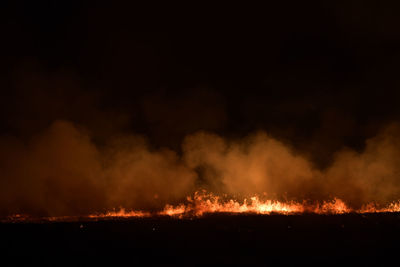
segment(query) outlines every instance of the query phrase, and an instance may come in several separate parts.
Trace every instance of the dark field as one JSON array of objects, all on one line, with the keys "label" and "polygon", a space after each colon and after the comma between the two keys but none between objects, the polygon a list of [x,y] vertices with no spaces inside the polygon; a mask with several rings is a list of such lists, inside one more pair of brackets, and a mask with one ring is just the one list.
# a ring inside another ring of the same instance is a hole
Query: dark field
[{"label": "dark field", "polygon": [[75,266],[84,263],[92,265],[108,263],[112,266],[116,263],[125,263],[125,266],[153,264],[170,264],[191,265],[197,263],[208,264],[225,263],[244,264],[274,263],[295,265],[302,263],[317,265],[333,264],[338,265],[353,263],[363,265],[372,263],[398,266],[397,258],[399,254],[400,230],[400,214],[373,214],[361,215],[357,214],[335,215],[293,215],[289,216],[277,215],[264,216],[248,215],[229,215],[217,214],[195,219],[173,219],[164,217],[156,218],[69,222],[1,223],[0,227],[2,259],[8,259],[11,266],[33,263],[39,264]]}]

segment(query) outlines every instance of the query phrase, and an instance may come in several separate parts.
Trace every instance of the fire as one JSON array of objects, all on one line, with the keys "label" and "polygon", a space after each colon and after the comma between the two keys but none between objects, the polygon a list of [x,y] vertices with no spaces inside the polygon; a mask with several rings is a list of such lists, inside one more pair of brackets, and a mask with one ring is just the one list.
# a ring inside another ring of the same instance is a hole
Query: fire
[{"label": "fire", "polygon": [[353,212],[352,211],[341,199],[335,198],[330,202],[323,202],[323,204],[321,205],[317,205],[317,207],[312,211],[318,214],[341,214]]},{"label": "fire", "polygon": [[284,215],[303,214],[308,213],[324,215],[355,213],[361,214],[370,213],[381,213],[400,212],[400,201],[394,202],[385,207],[379,207],[373,203],[366,204],[359,209],[353,209],[347,206],[341,199],[335,198],[330,201],[326,201],[319,203],[309,204],[311,203],[290,201],[284,202],[269,199],[263,200],[258,196],[251,197],[250,199],[245,199],[241,202],[233,199],[225,199],[207,192],[203,191],[194,193],[193,197],[187,197],[187,204],[171,205],[167,204],[162,211],[152,212],[140,210],[127,210],[123,208],[102,213],[91,214],[85,217],[71,217],[66,216],[56,217],[37,218],[33,219],[26,215],[19,214],[10,216],[2,221],[30,221],[34,220],[57,221],[76,221],[82,219],[92,219],[94,220],[111,218],[142,218],[156,216],[166,216],[180,218],[200,217],[207,214],[218,213],[241,214],[255,214],[262,215],[279,214]]},{"label": "fire", "polygon": [[[306,213],[327,214],[341,214],[353,212],[358,212],[351,209],[341,200],[336,198],[329,202],[324,202],[321,204],[312,205],[293,201],[283,202],[272,200],[262,200],[257,196],[251,197],[250,200],[244,199],[243,203],[232,199],[224,201],[220,197],[203,192],[202,193],[196,192],[193,198],[188,198],[188,204],[184,205],[182,204],[178,206],[167,205],[161,213],[158,214],[165,215],[182,217],[186,215],[199,217],[209,213],[226,213],[243,214],[243,213],[264,215],[275,214],[281,214],[285,215]],[[376,208],[375,211],[369,211],[372,212],[377,212]]]},{"label": "fire", "polygon": [[169,205],[167,204],[164,209],[164,210],[158,213],[159,215],[176,216],[180,216],[188,212],[188,207],[183,204],[180,205],[175,207],[176,206]]},{"label": "fire", "polygon": [[249,202],[246,198],[242,203],[232,199],[225,201],[220,198],[220,197],[210,194],[203,192],[202,193],[196,192],[193,198],[187,198],[190,204],[186,210],[192,212],[196,216],[201,216],[207,213],[246,213],[265,214],[278,213],[282,214],[295,213],[303,212],[303,208],[301,204],[293,202],[282,203],[278,201],[268,200],[264,201],[260,200],[258,196],[251,197]]},{"label": "fire", "polygon": [[387,212],[400,212],[400,201],[392,203],[384,210]]},{"label": "fire", "polygon": [[107,213],[99,216],[108,217],[138,217],[159,216],[168,216],[181,218],[186,217],[200,217],[206,214],[219,213],[242,214],[257,214],[261,215],[280,214],[285,215],[311,213],[324,215],[333,214],[360,213],[360,214],[367,213],[400,212],[400,201],[389,204],[387,207],[380,208],[373,204],[364,205],[361,209],[353,209],[347,206],[341,199],[335,198],[330,201],[325,201],[321,203],[311,204],[292,201],[282,202],[274,200],[262,200],[257,196],[246,199],[242,202],[232,199],[224,200],[220,197],[203,191],[204,192],[196,192],[193,197],[187,197],[187,204],[180,204],[176,206],[167,204],[162,211],[154,213],[149,213],[138,211],[131,211],[127,212],[123,209],[117,212]]},{"label": "fire", "polygon": [[103,218],[111,217],[109,218],[116,217],[126,218],[131,217],[147,217],[151,216],[151,213],[149,212],[141,211],[137,211],[131,210],[133,211],[127,211],[123,208],[120,208],[122,209],[110,211],[105,213],[97,214],[92,214],[87,217],[92,218],[100,218],[105,217]]}]

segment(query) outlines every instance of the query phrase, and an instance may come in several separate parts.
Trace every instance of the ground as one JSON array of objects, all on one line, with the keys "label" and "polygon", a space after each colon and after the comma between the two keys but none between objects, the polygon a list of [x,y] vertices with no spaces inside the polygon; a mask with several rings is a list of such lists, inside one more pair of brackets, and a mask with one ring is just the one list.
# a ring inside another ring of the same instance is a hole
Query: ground
[{"label": "ground", "polygon": [[86,263],[92,265],[106,263],[113,265],[117,263],[140,266],[151,264],[169,264],[192,265],[196,263],[209,264],[231,263],[236,264],[263,264],[274,263],[296,265],[300,263],[306,263],[310,265],[342,264],[353,263],[359,265],[385,263],[395,260],[398,254],[400,233],[400,214],[392,213],[388,214],[304,215],[271,215],[267,216],[214,214],[199,218],[177,219],[165,217],[133,219],[118,219],[95,221],[85,220],[69,222],[38,222],[32,223],[20,222],[0,223],[0,229],[2,258],[10,260],[12,266],[29,263],[56,265],[75,265]]}]

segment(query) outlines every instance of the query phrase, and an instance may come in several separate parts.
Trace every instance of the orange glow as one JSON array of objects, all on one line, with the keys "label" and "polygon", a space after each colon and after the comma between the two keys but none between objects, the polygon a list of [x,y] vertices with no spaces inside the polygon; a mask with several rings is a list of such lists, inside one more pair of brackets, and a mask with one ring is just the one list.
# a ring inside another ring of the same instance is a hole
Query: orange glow
[{"label": "orange glow", "polygon": [[92,214],[87,217],[92,218],[105,218],[120,217],[124,218],[129,217],[147,217],[151,216],[151,213],[150,212],[140,211],[127,211],[123,208],[122,208],[117,211],[115,210],[104,213],[96,214]]},{"label": "orange glow", "polygon": [[331,202],[323,202],[323,204],[321,205],[317,205],[317,206],[312,212],[319,214],[341,214],[353,212],[357,212],[359,211],[354,211],[348,207],[347,206],[341,199],[334,198]]},{"label": "orange glow", "polygon": [[373,213],[396,212],[400,212],[400,201],[389,204],[387,207],[379,208],[373,204],[364,205],[361,209],[352,209],[345,204],[341,199],[335,198],[331,201],[325,201],[321,203],[313,204],[309,204],[291,201],[286,202],[282,202],[274,200],[262,200],[257,196],[251,197],[249,201],[246,199],[242,202],[232,199],[224,200],[220,197],[206,192],[196,192],[193,197],[187,197],[187,204],[180,204],[176,206],[167,204],[162,211],[153,213],[138,211],[130,211],[128,212],[123,209],[117,212],[108,213],[100,215],[91,215],[91,217],[138,217],[161,216],[168,216],[181,218],[186,217],[200,217],[206,214],[219,213],[244,214],[258,214],[262,215],[277,214],[287,215],[296,214],[311,213],[324,215],[333,214],[360,213]]},{"label": "orange glow", "polygon": [[241,214],[257,214],[262,215],[279,214],[283,215],[306,214],[315,214],[326,215],[355,213],[359,214],[372,213],[381,213],[400,212],[400,201],[391,203],[385,207],[378,207],[374,203],[367,204],[358,209],[353,209],[347,206],[341,199],[335,198],[330,201],[325,201],[321,203],[312,204],[290,201],[286,202],[282,202],[274,200],[262,200],[257,196],[246,199],[242,202],[232,199],[225,200],[221,197],[203,191],[201,192],[196,192],[193,197],[187,197],[187,204],[171,205],[167,204],[162,211],[154,212],[135,210],[127,210],[123,208],[103,213],[89,214],[91,215],[80,217],[66,216],[56,217],[34,218],[23,215],[18,215],[9,216],[1,221],[32,221],[36,220],[53,221],[77,221],[83,219],[91,219],[96,220],[100,219],[125,218],[142,218],[156,216],[166,216],[178,218],[183,218],[200,217],[209,214],[218,213]]}]

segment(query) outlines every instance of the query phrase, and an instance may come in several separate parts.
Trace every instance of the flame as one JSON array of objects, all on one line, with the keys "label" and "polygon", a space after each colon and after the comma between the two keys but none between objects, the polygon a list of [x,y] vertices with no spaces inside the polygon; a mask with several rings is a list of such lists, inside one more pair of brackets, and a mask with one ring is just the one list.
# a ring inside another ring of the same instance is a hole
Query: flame
[{"label": "flame", "polygon": [[[249,202],[246,198],[242,203],[232,199],[225,201],[221,199],[221,197],[203,192],[202,193],[196,192],[193,198],[188,198],[188,205],[181,204],[177,206],[167,205],[162,212],[158,213],[161,215],[165,215],[182,217],[186,215],[199,217],[209,213],[235,213],[240,214],[244,213],[265,215],[274,214],[282,214],[286,215],[293,214],[309,213],[324,214],[341,214],[353,212],[358,212],[351,209],[341,200],[336,198],[329,202],[324,202],[321,204],[312,205],[293,201],[283,202],[272,200],[262,200],[257,196],[251,197]],[[376,208],[374,211],[370,210],[369,212],[377,212]],[[393,208],[389,210],[394,210]]]},{"label": "flame", "polygon": [[164,209],[164,210],[158,213],[159,215],[176,216],[180,216],[188,212],[188,211],[187,207],[183,204],[181,204],[177,206],[176,207],[171,205],[167,204]]},{"label": "flame", "polygon": [[202,193],[196,192],[193,198],[188,198],[189,204],[185,211],[193,213],[196,216],[201,216],[207,213],[247,213],[264,214],[279,213],[283,214],[294,213],[298,213],[303,211],[303,207],[301,204],[293,202],[281,203],[283,202],[275,201],[271,200],[261,201],[258,196],[251,197],[250,202],[245,198],[243,204],[235,200],[231,199],[224,201],[218,196],[217,196],[203,192]]},{"label": "flame", "polygon": [[105,212],[107,213],[92,214],[87,217],[92,218],[104,218],[111,217],[109,218],[116,217],[124,218],[135,217],[147,217],[151,216],[151,212],[139,211],[130,210],[132,211],[127,211],[123,208],[118,209],[120,210],[116,210]]},{"label": "flame", "polygon": [[[83,218],[96,220],[100,219],[115,218],[142,218],[156,216],[166,216],[179,218],[190,217],[200,217],[207,214],[218,213],[241,214],[255,214],[264,215],[277,214],[288,215],[310,213],[324,215],[356,213],[360,214],[371,213],[383,213],[400,212],[400,200],[392,203],[385,207],[380,207],[373,203],[366,204],[359,209],[353,209],[347,206],[341,199],[335,198],[330,201],[325,201],[321,203],[311,204],[304,202],[298,202],[292,201],[282,202],[275,200],[261,200],[259,196],[255,196],[248,199],[244,199],[242,203],[233,199],[226,199],[201,190],[201,192],[197,192],[191,197],[187,197],[187,204],[171,205],[167,204],[162,211],[152,212],[140,210],[127,210],[123,208],[102,213],[91,214],[84,217],[65,216],[40,218],[35,220],[56,221],[76,221]],[[27,215],[19,214],[15,214],[4,219],[1,221],[11,221],[15,222],[22,221],[33,221],[33,219]]]},{"label": "flame", "polygon": [[389,205],[388,207],[384,209],[384,212],[400,212],[400,201],[396,202],[394,202]]},{"label": "flame", "polygon": [[323,202],[322,206],[317,204],[317,206],[313,211],[314,213],[321,214],[341,214],[348,213],[352,212],[352,208],[351,210],[341,199],[335,198],[330,202]]},{"label": "flame", "polygon": [[224,200],[220,197],[203,191],[201,192],[196,192],[193,197],[187,197],[187,204],[180,204],[176,206],[167,204],[162,211],[154,213],[153,214],[139,211],[131,211],[127,212],[123,209],[115,213],[107,213],[100,216],[109,217],[115,216],[120,217],[145,217],[154,215],[163,216],[168,216],[181,218],[186,217],[200,217],[206,214],[217,213],[246,214],[258,214],[263,215],[278,214],[289,215],[294,214],[311,213],[324,215],[333,214],[360,213],[358,214],[371,213],[400,212],[400,201],[389,204],[387,207],[380,208],[376,205],[371,203],[366,205],[359,209],[353,209],[347,206],[341,199],[335,198],[330,201],[325,201],[321,203],[310,204],[292,201],[282,202],[275,200],[262,200],[257,195],[249,199],[245,199],[242,203],[233,199]]}]

